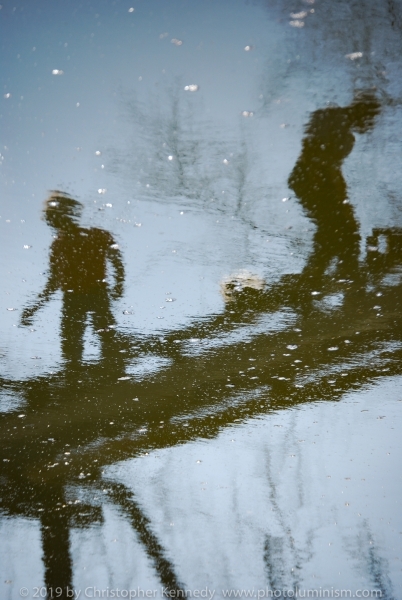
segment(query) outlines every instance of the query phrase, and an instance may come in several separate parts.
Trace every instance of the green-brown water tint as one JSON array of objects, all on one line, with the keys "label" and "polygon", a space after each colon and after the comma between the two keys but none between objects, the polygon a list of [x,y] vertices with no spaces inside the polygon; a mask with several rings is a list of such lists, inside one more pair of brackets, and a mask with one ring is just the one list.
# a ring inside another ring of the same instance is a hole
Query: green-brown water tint
[{"label": "green-brown water tint", "polygon": [[[63,291],[61,334],[64,364],[57,372],[20,381],[2,379],[2,388],[25,397],[25,409],[0,415],[3,463],[1,509],[4,515],[32,517],[41,521],[46,587],[72,586],[69,532],[72,527],[85,527],[103,520],[100,506],[68,503],[68,490],[71,486],[100,487],[107,491],[107,497],[127,514],[156,569],[163,584],[174,590],[181,587],[174,568],[130,492],[121,484],[105,483],[101,476],[105,467],[118,461],[199,438],[212,438],[229,425],[257,416],[311,402],[339,398],[349,390],[357,389],[380,376],[401,374],[401,284],[387,285],[384,278],[402,267],[402,231],[397,228],[376,229],[367,241],[368,250],[365,261],[359,261],[360,232],[340,167],[354,145],[354,130],[362,134],[374,126],[382,104],[374,93],[363,93],[347,107],[329,107],[315,111],[307,124],[301,154],[288,180],[300,203],[317,227],[313,242],[313,250],[302,273],[285,275],[275,284],[250,287],[227,281],[224,285],[226,305],[224,313],[195,320],[190,326],[162,335],[137,336],[121,332],[115,326],[110,306],[111,297],[123,293],[124,271],[117,245],[108,231],[79,227],[67,205],[76,202],[59,192],[50,198],[46,211],[48,223],[59,233],[51,248],[49,280],[36,303],[24,309],[22,323],[28,325],[36,312],[57,288]],[[101,341],[101,356],[96,364],[82,363],[82,342],[87,314],[95,314],[94,323]],[[125,371],[134,359],[152,354],[167,360],[160,372],[139,381]],[[271,333],[259,333],[258,322],[271,314],[283,324]],[[108,257],[115,266],[116,287],[113,292],[102,279]],[[336,296],[343,298],[336,311],[325,311],[326,299]],[[241,332],[238,340],[229,339],[232,332]],[[58,215],[58,202],[67,208]]]}]

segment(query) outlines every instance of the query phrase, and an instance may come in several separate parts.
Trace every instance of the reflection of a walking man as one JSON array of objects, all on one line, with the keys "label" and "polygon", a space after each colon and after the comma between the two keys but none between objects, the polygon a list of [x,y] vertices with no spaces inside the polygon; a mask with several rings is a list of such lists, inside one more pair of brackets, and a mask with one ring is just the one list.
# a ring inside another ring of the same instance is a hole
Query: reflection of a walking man
[{"label": "reflection of a walking man", "polygon": [[[110,232],[97,228],[84,228],[79,226],[77,222],[82,210],[82,205],[77,201],[60,192],[54,192],[45,203],[44,214],[46,222],[58,233],[50,248],[49,278],[44,289],[39,295],[35,304],[24,309],[21,319],[22,325],[29,325],[35,312],[43,306],[54,292],[59,289],[63,292],[63,301],[61,327],[62,351],[65,360],[71,365],[81,363],[83,351],[83,339],[88,315],[90,315],[94,329],[100,334],[102,341],[102,356],[112,358],[116,351],[114,325],[115,321],[111,311],[111,299],[118,299],[123,293],[124,269],[119,249]],[[107,283],[107,260],[114,268],[115,283],[114,288],[110,289]]]}]

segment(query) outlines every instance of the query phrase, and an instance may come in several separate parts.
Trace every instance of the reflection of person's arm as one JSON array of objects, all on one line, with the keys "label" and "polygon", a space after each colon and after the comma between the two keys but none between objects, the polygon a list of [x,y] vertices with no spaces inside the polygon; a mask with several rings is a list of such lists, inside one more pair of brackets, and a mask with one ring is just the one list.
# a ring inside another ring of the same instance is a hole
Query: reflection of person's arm
[{"label": "reflection of person's arm", "polygon": [[115,283],[112,293],[112,297],[116,299],[122,296],[123,292],[124,276],[125,276],[123,263],[122,258],[120,251],[116,246],[116,244],[111,244],[113,245],[109,246],[108,257],[114,269]]},{"label": "reflection of person's arm", "polygon": [[39,293],[37,297],[37,301],[32,305],[25,308],[22,313],[20,321],[22,325],[30,326],[32,319],[33,315],[46,303],[52,294],[56,291],[57,287],[55,278],[52,272],[49,278],[43,291]]}]

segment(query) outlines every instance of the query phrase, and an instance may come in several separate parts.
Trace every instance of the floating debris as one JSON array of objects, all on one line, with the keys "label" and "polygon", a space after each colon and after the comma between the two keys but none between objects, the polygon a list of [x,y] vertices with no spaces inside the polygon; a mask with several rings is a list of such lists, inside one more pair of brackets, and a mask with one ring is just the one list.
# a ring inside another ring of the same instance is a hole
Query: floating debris
[{"label": "floating debris", "polygon": [[65,71],[57,69],[53,69],[52,71],[52,75],[63,75]]},{"label": "floating debris", "polygon": [[236,293],[243,292],[247,287],[256,290],[263,290],[265,286],[265,281],[260,277],[246,270],[243,270],[223,279],[220,284],[220,291],[225,302],[229,302],[233,300]]},{"label": "floating debris", "polygon": [[308,14],[308,12],[306,11],[300,11],[302,12],[294,13],[290,13],[290,17],[297,20],[300,19],[304,19]]},{"label": "floating debris", "polygon": [[346,56],[344,57],[347,58],[353,61],[359,58],[362,58],[363,54],[363,52],[355,52],[344,55]]},{"label": "floating debris", "polygon": [[198,91],[199,90],[199,86],[196,84],[189,84],[191,85],[186,85],[184,88],[185,91],[194,92]]},{"label": "floating debris", "polygon": [[253,48],[253,46],[251,45],[247,45],[244,47],[244,51],[248,52],[252,50]]},{"label": "floating debris", "polygon": [[290,26],[297,28],[303,28],[305,24],[304,21],[298,20],[293,20],[289,21]]},{"label": "floating debris", "polygon": [[241,115],[246,118],[251,117],[255,116],[253,115],[255,114],[251,111],[242,111]]},{"label": "floating debris", "polygon": [[294,345],[296,344],[292,345],[287,345],[286,348],[290,350],[294,350],[298,348],[298,345]]}]

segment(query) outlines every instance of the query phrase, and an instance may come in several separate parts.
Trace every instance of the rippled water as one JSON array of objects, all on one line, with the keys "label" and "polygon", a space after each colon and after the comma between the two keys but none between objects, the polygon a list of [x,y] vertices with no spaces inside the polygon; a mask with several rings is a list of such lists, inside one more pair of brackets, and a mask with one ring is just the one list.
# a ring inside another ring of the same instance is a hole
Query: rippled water
[{"label": "rippled water", "polygon": [[305,0],[301,1],[144,1],[52,2],[19,0],[2,4],[1,193],[1,375],[0,597],[207,597],[341,597],[401,597],[400,422],[402,415],[401,351],[402,222],[400,148],[402,130],[402,5],[398,2]]}]

